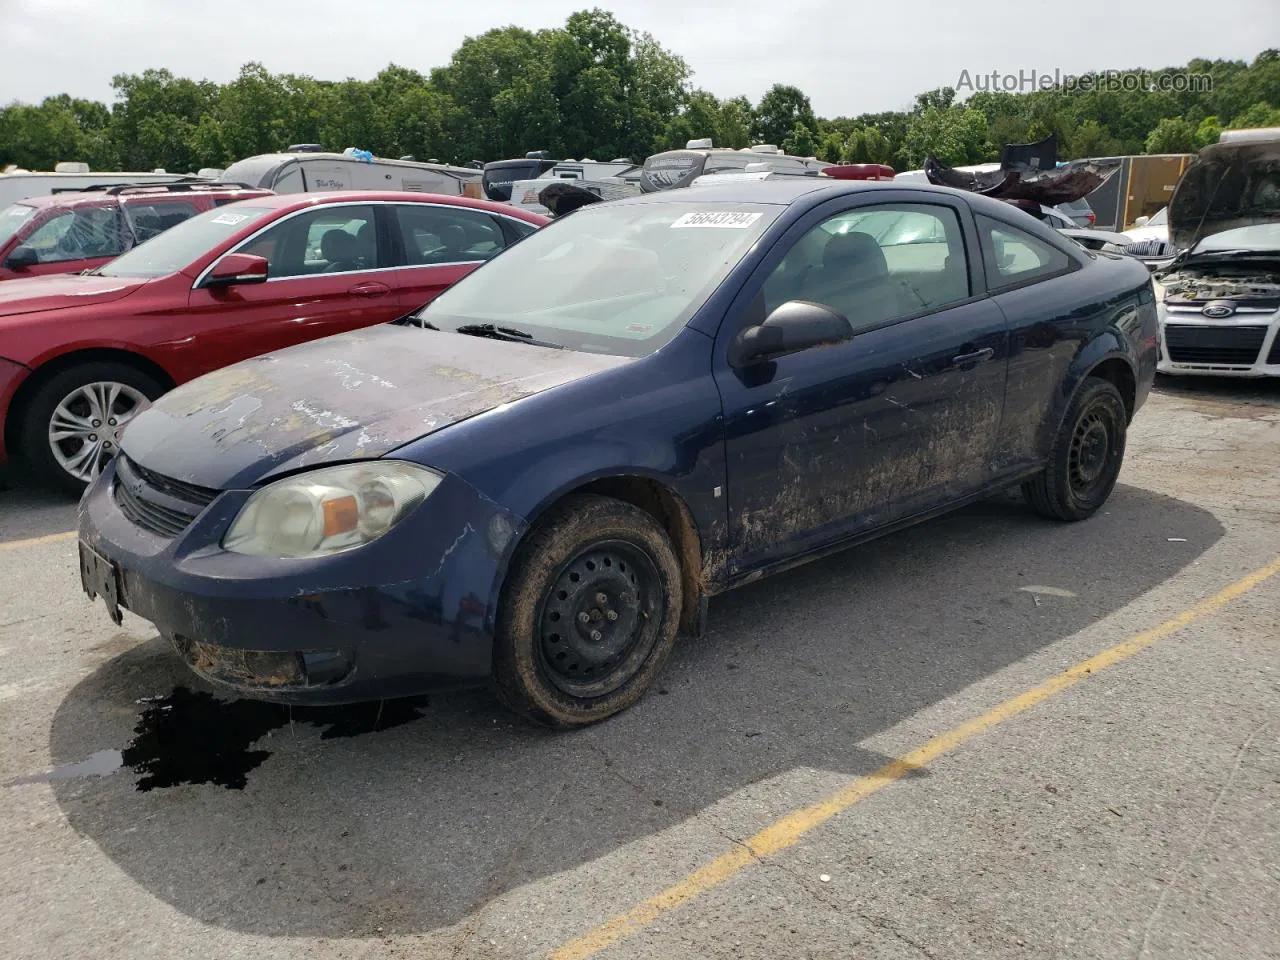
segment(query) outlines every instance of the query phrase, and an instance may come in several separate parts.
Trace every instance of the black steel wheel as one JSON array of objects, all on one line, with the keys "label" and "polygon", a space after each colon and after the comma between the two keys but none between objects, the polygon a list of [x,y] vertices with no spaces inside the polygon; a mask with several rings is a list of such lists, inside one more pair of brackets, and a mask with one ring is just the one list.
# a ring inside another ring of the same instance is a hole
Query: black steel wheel
[{"label": "black steel wheel", "polygon": [[610,540],[591,546],[565,564],[544,598],[538,641],[541,662],[554,686],[577,698],[599,697],[617,689],[633,676],[656,643],[659,624],[654,615],[665,606],[660,575],[644,548],[624,540]]},{"label": "black steel wheel", "polygon": [[499,697],[511,708],[544,725],[564,728],[596,723],[628,707],[641,698],[663,666],[677,635],[683,591],[679,565],[667,534],[652,516],[632,505],[606,497],[579,494],[553,509],[528,536],[513,562],[504,587],[495,640],[494,679]]},{"label": "black steel wheel", "polygon": [[1050,454],[1049,462],[1044,471],[1023,486],[1023,494],[1038,513],[1052,519],[1076,521],[1090,517],[1106,502],[1115,486],[1122,466],[1127,436],[1128,412],[1118,389],[1109,381],[1098,378],[1087,378],[1071,402]]}]

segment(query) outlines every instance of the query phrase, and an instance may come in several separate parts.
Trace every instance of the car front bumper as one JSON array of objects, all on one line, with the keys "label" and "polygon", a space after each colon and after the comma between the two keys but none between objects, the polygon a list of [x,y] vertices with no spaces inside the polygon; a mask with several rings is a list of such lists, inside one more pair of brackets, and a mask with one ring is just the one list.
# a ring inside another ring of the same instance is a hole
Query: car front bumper
[{"label": "car front bumper", "polygon": [[1205,317],[1198,307],[1172,306],[1162,304],[1160,311],[1160,356],[1156,371],[1162,374],[1257,378],[1262,377],[1280,377],[1280,310],[1263,307],[1240,307],[1230,316],[1219,319]]},{"label": "car front bumper", "polygon": [[525,524],[456,477],[449,475],[423,505],[382,538],[364,547],[318,560],[284,560],[237,555],[223,550],[218,541],[253,491],[222,491],[185,531],[171,538],[145,530],[122,511],[115,494],[116,468],[114,461],[87,491],[78,512],[83,585],[89,591],[153,623],[194,671],[215,685],[248,697],[294,703],[341,703],[407,695],[484,682],[491,670],[492,638],[502,570]]}]

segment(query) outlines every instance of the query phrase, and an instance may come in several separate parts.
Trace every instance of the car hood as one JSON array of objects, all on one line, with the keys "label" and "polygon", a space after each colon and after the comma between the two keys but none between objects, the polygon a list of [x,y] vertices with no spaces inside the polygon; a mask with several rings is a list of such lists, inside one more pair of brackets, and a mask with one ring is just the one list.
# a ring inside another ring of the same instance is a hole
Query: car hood
[{"label": "car hood", "polygon": [[0,283],[0,318],[68,307],[86,306],[116,301],[134,293],[149,281],[145,279],[90,276],[75,274],[65,274],[8,280]]},{"label": "car hood", "polygon": [[500,405],[630,362],[629,358],[604,356],[389,324],[323,339],[233,365],[195,380],[168,393],[131,423],[121,442],[127,456],[156,473],[212,489],[247,487],[270,475],[319,464],[382,456],[403,444]]},{"label": "car hood", "polygon": [[1187,250],[1204,238],[1230,229],[1280,220],[1280,140],[1251,143],[1217,143],[1201,150],[1179,179],[1168,207],[1169,237],[1178,250]]}]

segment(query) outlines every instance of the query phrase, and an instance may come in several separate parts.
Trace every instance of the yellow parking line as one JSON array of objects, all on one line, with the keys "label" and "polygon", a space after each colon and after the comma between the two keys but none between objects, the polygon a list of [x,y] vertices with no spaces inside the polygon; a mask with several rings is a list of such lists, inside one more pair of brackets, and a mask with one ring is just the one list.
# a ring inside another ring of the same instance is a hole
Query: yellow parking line
[{"label": "yellow parking line", "polygon": [[68,531],[59,533],[21,540],[4,542],[0,542],[0,552],[35,546],[47,543],[67,540],[77,536],[76,531]]},{"label": "yellow parking line", "polygon": [[807,833],[886,786],[946,754],[985,731],[1025,711],[1099,671],[1130,658],[1156,642],[1217,611],[1280,572],[1280,557],[1158,626],[1110,648],[1054,676],[1043,683],[942,734],[866,776],[855,779],[818,803],[789,813],[730,851],[654,896],[612,918],[552,953],[552,960],[585,960],[652,923],[661,915],[675,909],[728,880],[760,858],[790,848]]}]

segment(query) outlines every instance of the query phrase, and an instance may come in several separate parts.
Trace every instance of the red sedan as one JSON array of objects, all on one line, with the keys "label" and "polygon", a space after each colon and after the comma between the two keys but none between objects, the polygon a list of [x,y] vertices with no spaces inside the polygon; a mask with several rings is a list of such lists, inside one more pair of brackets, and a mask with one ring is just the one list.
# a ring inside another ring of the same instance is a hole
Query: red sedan
[{"label": "red sedan", "polygon": [[0,463],[18,453],[41,478],[75,493],[83,489],[115,452],[126,423],[168,389],[223,366],[298,343],[396,319],[425,304],[478,265],[550,221],[506,204],[453,196],[349,191],[322,194],[269,196],[236,202],[195,216],[90,273],[8,281],[0,285]]}]

